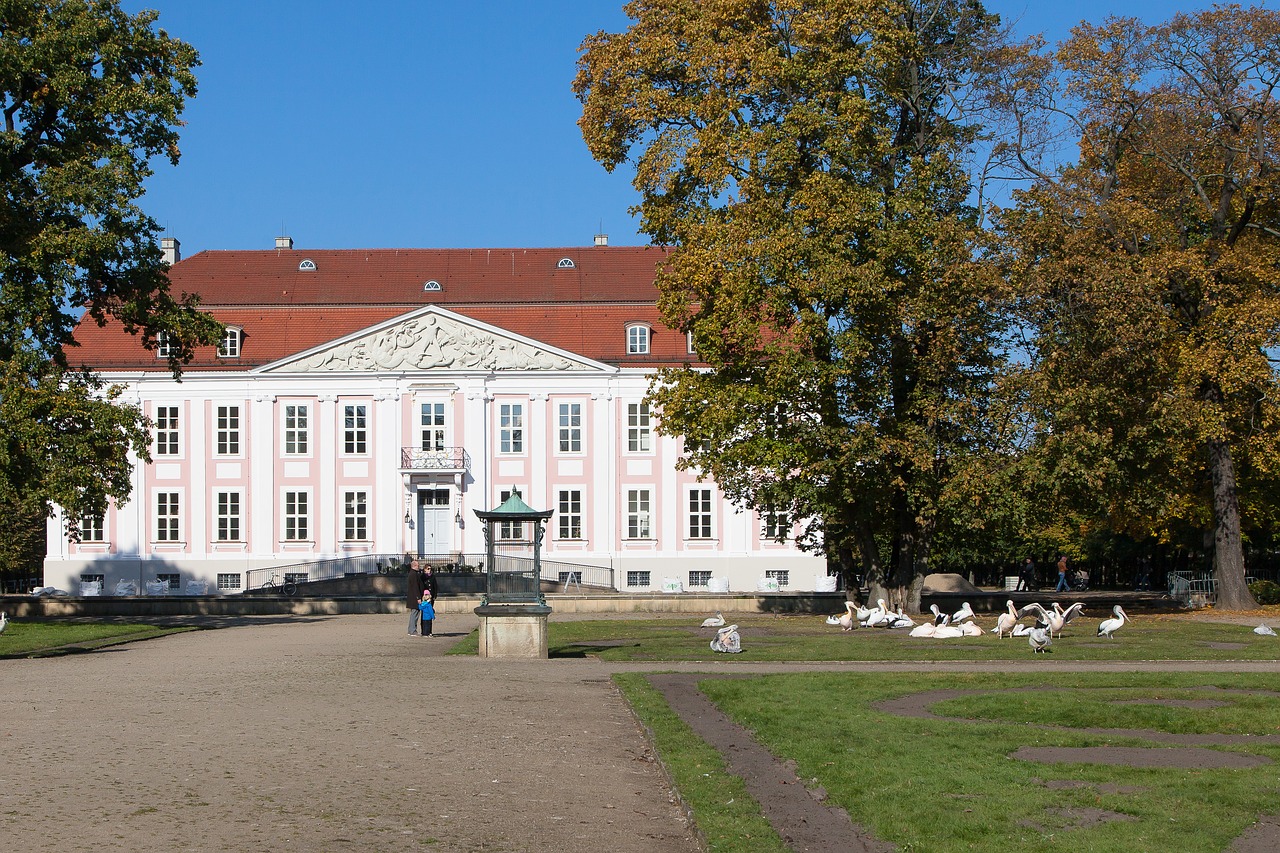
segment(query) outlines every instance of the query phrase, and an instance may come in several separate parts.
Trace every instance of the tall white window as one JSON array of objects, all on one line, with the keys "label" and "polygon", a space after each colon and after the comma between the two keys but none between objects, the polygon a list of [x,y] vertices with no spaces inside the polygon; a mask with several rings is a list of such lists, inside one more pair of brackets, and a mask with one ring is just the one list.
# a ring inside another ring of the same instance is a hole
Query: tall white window
[{"label": "tall white window", "polygon": [[447,440],[445,422],[445,404],[441,402],[421,404],[420,417],[421,439],[421,449],[429,451],[443,451],[447,445]]},{"label": "tall white window", "polygon": [[627,491],[627,537],[633,539],[651,539],[651,528],[650,524],[651,510],[650,491],[646,489],[632,489]]},{"label": "tall white window", "polygon": [[102,516],[98,515],[83,515],[79,523],[80,538],[81,542],[103,542],[105,537],[104,534],[104,520]]},{"label": "tall white window", "polygon": [[351,455],[362,455],[367,453],[367,407],[363,404],[346,404],[344,408],[344,453]]},{"label": "tall white window", "polygon": [[641,355],[650,353],[650,330],[648,326],[642,325],[627,326],[627,355]]},{"label": "tall white window", "polygon": [[167,331],[159,331],[156,336],[156,340],[155,353],[157,358],[168,358],[175,350],[171,336]]},{"label": "tall white window", "polygon": [[215,433],[216,449],[217,455],[231,456],[240,455],[240,431],[241,427],[239,406],[217,406],[215,415],[216,423]]},{"label": "tall white window", "polygon": [[580,453],[582,449],[582,403],[560,403],[558,409],[558,445],[560,453]]},{"label": "tall white window", "polygon": [[558,497],[558,531],[560,539],[582,539],[582,498],[580,490],[560,490]]},{"label": "tall white window", "polygon": [[215,497],[216,529],[216,541],[225,542],[237,542],[242,541],[241,530],[242,515],[241,510],[241,493],[234,491],[228,492],[216,492]]},{"label": "tall white window", "polygon": [[156,542],[175,542],[180,541],[180,492],[157,492],[156,497]]},{"label": "tall white window", "polygon": [[304,491],[286,491],[284,502],[284,539],[288,541],[303,541],[308,539],[309,529],[309,494]]},{"label": "tall white window", "polygon": [[217,355],[222,358],[238,358],[240,355],[241,330],[234,327],[227,327],[218,346]]},{"label": "tall white window", "polygon": [[158,406],[155,411],[155,455],[178,455],[180,446],[179,407],[175,406]]},{"label": "tall white window", "polygon": [[287,404],[284,408],[284,451],[286,455],[304,455],[308,453],[309,443],[309,427],[308,406],[304,404]]},{"label": "tall white window", "polygon": [[692,539],[709,539],[712,535],[712,513],[711,490],[703,488],[689,489],[688,516],[688,536]]},{"label": "tall white window", "polygon": [[499,405],[499,428],[500,452],[506,454],[516,454],[523,453],[523,405],[518,403],[504,403]]},{"label": "tall white window", "polygon": [[781,541],[790,536],[791,526],[789,514],[784,510],[780,511],[769,509],[763,513],[763,538],[774,541]]},{"label": "tall white window", "polygon": [[651,448],[650,410],[647,403],[633,403],[628,405],[628,451],[633,452],[649,452]]},{"label": "tall white window", "polygon": [[364,491],[345,491],[344,495],[343,508],[343,541],[364,541],[368,539],[368,494]]}]

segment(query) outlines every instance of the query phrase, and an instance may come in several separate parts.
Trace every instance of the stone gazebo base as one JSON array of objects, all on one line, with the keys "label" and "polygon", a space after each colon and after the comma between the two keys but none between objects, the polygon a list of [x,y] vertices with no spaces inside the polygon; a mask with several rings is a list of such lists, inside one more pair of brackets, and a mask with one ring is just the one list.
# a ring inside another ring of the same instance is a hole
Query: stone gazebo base
[{"label": "stone gazebo base", "polygon": [[478,657],[487,658],[517,657],[524,658],[548,658],[548,617],[552,609],[544,604],[484,604],[475,608],[474,613],[480,618]]}]

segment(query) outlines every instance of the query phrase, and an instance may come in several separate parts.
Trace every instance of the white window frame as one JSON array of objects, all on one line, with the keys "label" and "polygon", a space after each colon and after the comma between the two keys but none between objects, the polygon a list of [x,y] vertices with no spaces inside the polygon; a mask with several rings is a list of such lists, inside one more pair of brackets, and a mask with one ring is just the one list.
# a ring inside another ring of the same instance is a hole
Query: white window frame
[{"label": "white window frame", "polygon": [[688,540],[711,540],[713,536],[714,502],[711,488],[703,487],[691,487],[686,491],[687,525],[686,530]]},{"label": "white window frame", "polygon": [[652,540],[653,492],[651,488],[645,487],[627,488],[624,501],[626,516],[626,538],[632,540]]},{"label": "white window frame", "polygon": [[214,455],[221,457],[242,457],[242,452],[241,438],[242,412],[241,406],[228,404],[214,404],[214,420],[215,434]]},{"label": "white window frame", "polygon": [[713,574],[712,570],[688,570],[688,581],[687,586],[690,588],[705,588],[709,586],[709,582]]},{"label": "white window frame", "polygon": [[651,570],[627,570],[626,574],[627,588],[648,588],[652,587]]},{"label": "white window frame", "polygon": [[155,350],[156,358],[168,358],[174,350],[174,346],[170,334],[166,331],[162,330],[157,332],[155,339]]},{"label": "white window frame", "polygon": [[648,402],[627,403],[627,448],[629,453],[652,453],[652,418]]},{"label": "white window frame", "polygon": [[153,529],[154,543],[183,543],[182,492],[178,490],[157,489],[153,493],[153,504],[155,515]]},{"label": "white window frame", "polygon": [[232,326],[227,326],[217,348],[217,356],[222,359],[239,358],[241,353],[242,330],[238,327]]},{"label": "white window frame", "polygon": [[686,338],[687,354],[696,355],[697,351],[694,340],[694,336],[692,330],[686,332]]},{"label": "white window frame", "polygon": [[100,515],[90,515],[86,514],[81,517],[79,525],[80,543],[105,543],[105,517]]},{"label": "white window frame", "polygon": [[779,589],[785,589],[789,587],[789,576],[790,570],[786,569],[769,569],[764,572],[766,578],[770,578],[778,581]]},{"label": "white window frame", "polygon": [[154,455],[172,458],[181,457],[182,441],[181,431],[182,407],[178,405],[166,405],[155,405],[154,414],[155,431],[154,436]]},{"label": "white window frame", "polygon": [[778,511],[766,509],[761,514],[761,538],[766,541],[779,542],[791,537],[792,525],[789,513],[785,510]]},{"label": "white window frame", "polygon": [[448,445],[447,406],[443,401],[421,402],[419,411],[420,439],[420,449],[424,451],[443,451]]},{"label": "white window frame", "polygon": [[212,505],[214,516],[213,534],[215,543],[237,543],[247,541],[244,536],[244,498],[243,491],[239,489],[217,489],[213,495]]},{"label": "white window frame", "polygon": [[344,456],[367,456],[369,452],[369,407],[367,403],[360,402],[342,403],[342,447]]},{"label": "white window frame", "polygon": [[242,589],[243,575],[239,572],[218,572],[216,578],[216,588],[220,591],[237,591]]},{"label": "white window frame", "polygon": [[630,356],[651,354],[651,329],[649,325],[640,323],[634,323],[626,327],[627,348],[626,353]]},{"label": "white window frame", "polygon": [[310,542],[312,530],[311,519],[311,489],[290,489],[283,491],[281,503],[281,541],[290,543],[299,542]]},{"label": "white window frame", "polygon": [[583,501],[583,490],[579,488],[570,488],[557,490],[557,538],[563,540],[583,540],[583,521],[582,509]]},{"label": "white window frame", "polygon": [[557,453],[562,454],[583,455],[583,405],[580,401],[558,402],[557,409]]},{"label": "white window frame", "polygon": [[520,402],[499,403],[498,409],[499,427],[499,453],[503,455],[524,455],[524,404]]},{"label": "white window frame", "polygon": [[282,455],[294,457],[310,456],[311,443],[310,438],[311,404],[306,402],[287,402],[282,404],[281,417],[282,440],[281,445]]},{"label": "white window frame", "polygon": [[342,519],[342,542],[369,542],[369,524],[370,520],[369,505],[369,492],[364,489],[344,489],[342,493],[341,515]]}]

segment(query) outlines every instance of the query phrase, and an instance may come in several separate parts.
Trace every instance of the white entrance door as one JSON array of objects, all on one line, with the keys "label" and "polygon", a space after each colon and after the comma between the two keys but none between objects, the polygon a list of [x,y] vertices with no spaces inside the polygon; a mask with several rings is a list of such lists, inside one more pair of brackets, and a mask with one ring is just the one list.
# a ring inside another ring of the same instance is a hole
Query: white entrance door
[{"label": "white entrance door", "polygon": [[433,488],[419,490],[418,507],[418,552],[425,556],[446,555],[450,552],[452,519],[450,512],[450,490],[446,488]]}]

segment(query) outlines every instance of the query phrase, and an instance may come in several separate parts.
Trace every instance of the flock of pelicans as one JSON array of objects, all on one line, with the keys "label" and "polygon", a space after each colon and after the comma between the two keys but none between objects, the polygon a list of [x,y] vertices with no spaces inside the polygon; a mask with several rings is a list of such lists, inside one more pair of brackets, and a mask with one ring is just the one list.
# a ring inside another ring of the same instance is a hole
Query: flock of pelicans
[{"label": "flock of pelicans", "polygon": [[[931,605],[932,620],[918,624],[901,610],[890,611],[884,599],[879,599],[875,608],[864,608],[846,600],[846,613],[827,617],[827,623],[840,626],[845,632],[859,628],[909,629],[909,637],[949,639],[984,635],[984,629],[977,624],[975,615],[967,601],[955,614],[943,614],[936,605]],[[1061,637],[1063,629],[1084,610],[1083,603],[1077,602],[1065,608],[1055,601],[1051,610],[1036,602],[1017,609],[1011,599],[1006,601],[1007,610],[999,614],[995,626],[989,630],[1000,638],[1025,636],[1033,653],[1047,652],[1055,636]],[[700,627],[717,629],[716,637],[709,646],[717,652],[736,653],[742,651],[738,625],[726,625],[721,612],[705,620]],[[1113,607],[1113,617],[1102,621],[1097,627],[1097,636],[1111,638],[1129,621],[1121,605]]]},{"label": "flock of pelicans", "polygon": [[[853,602],[846,602],[846,614],[827,618],[830,624],[838,624],[845,632],[860,627],[910,629],[909,637],[948,639],[983,635],[984,630],[977,622],[968,601],[954,614],[943,614],[936,605],[931,605],[933,620],[918,624],[900,610],[890,612],[884,599],[879,599],[875,608],[860,607]],[[1038,603],[1031,603],[1016,609],[1012,600],[1006,600],[1006,610],[998,615],[995,627],[988,629],[1000,638],[1025,636],[1034,653],[1047,652],[1055,636],[1061,637],[1063,629],[1085,609],[1083,603],[1077,602],[1064,609],[1057,601],[1048,609]],[[1113,617],[1102,621],[1097,627],[1097,636],[1110,638],[1128,622],[1127,614],[1119,604],[1113,608]],[[1022,622],[1030,617],[1031,623]]]}]

